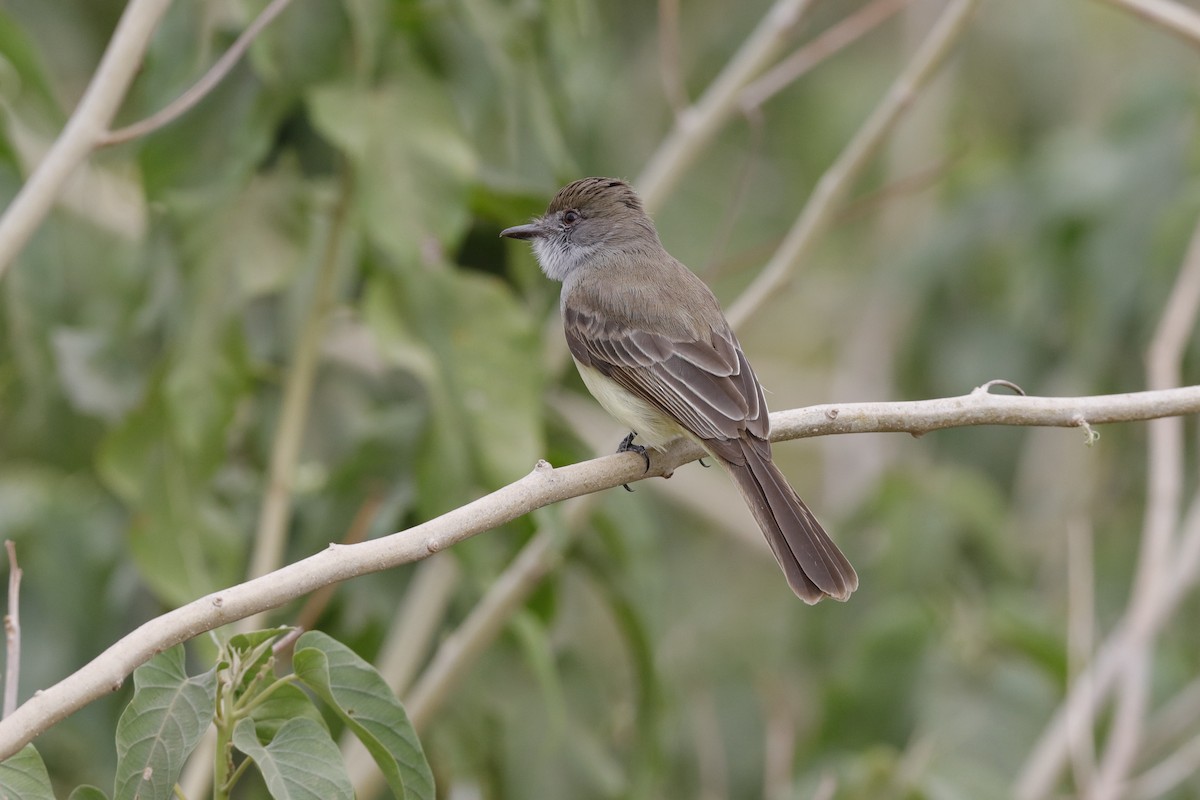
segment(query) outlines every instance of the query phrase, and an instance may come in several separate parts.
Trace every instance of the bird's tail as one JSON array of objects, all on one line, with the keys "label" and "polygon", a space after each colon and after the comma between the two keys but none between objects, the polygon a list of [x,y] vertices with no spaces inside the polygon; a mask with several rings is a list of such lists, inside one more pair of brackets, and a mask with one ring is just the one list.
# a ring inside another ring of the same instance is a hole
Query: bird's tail
[{"label": "bird's tail", "polygon": [[747,441],[740,449],[744,455],[744,464],[738,464],[719,458],[747,503],[764,534],[793,591],[806,603],[814,604],[826,596],[845,602],[858,585],[858,578],[854,569],[772,461],[769,449],[756,447]]}]

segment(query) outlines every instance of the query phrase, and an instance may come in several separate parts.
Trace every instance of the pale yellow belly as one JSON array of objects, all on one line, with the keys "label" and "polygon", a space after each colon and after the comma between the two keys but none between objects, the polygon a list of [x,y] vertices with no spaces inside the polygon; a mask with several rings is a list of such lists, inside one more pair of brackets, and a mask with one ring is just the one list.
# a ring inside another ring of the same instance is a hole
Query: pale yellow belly
[{"label": "pale yellow belly", "polygon": [[661,449],[671,441],[688,435],[681,426],[645,401],[633,395],[613,381],[592,368],[583,366],[575,362],[581,377],[591,393],[610,415],[636,433],[640,442],[656,449]]}]

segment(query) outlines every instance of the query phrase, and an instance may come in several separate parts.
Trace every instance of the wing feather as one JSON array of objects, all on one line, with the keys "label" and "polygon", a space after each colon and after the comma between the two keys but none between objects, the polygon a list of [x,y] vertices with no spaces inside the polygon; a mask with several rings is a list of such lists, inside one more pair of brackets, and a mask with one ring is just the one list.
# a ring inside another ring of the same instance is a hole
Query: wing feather
[{"label": "wing feather", "polygon": [[[564,327],[569,349],[579,363],[592,367],[675,420],[692,435],[724,453],[720,443],[746,438],[765,440],[770,430],[764,394],[732,331],[726,326],[709,331],[709,336],[692,337],[673,336],[627,324],[616,324],[589,310],[572,306],[564,309]],[[740,462],[733,447],[730,455]]]}]

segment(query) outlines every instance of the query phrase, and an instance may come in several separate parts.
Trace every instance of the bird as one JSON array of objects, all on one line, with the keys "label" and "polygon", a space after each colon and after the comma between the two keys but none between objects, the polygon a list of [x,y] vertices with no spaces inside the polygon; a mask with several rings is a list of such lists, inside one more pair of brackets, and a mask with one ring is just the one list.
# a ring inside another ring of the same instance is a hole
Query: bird
[{"label": "bird", "polygon": [[845,602],[859,585],[856,572],[773,461],[765,394],[715,295],[699,277],[667,252],[638,194],[628,182],[616,178],[590,177],[571,182],[556,193],[545,213],[526,224],[503,229],[500,236],[529,242],[545,276],[561,283],[560,307],[566,343],[586,387],[611,416],[630,429],[617,452],[635,451],[650,464],[646,448],[661,450],[681,437],[697,442],[730,476],[763,533],[793,592],[809,605],[828,597]]}]

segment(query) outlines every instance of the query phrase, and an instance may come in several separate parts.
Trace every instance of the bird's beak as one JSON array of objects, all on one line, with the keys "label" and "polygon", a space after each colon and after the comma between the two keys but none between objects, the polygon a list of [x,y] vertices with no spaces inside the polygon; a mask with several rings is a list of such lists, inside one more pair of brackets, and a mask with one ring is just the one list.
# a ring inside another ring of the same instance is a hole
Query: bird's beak
[{"label": "bird's beak", "polygon": [[503,237],[526,240],[540,238],[548,234],[548,230],[540,220],[523,225],[511,227],[504,230],[499,235]]}]

